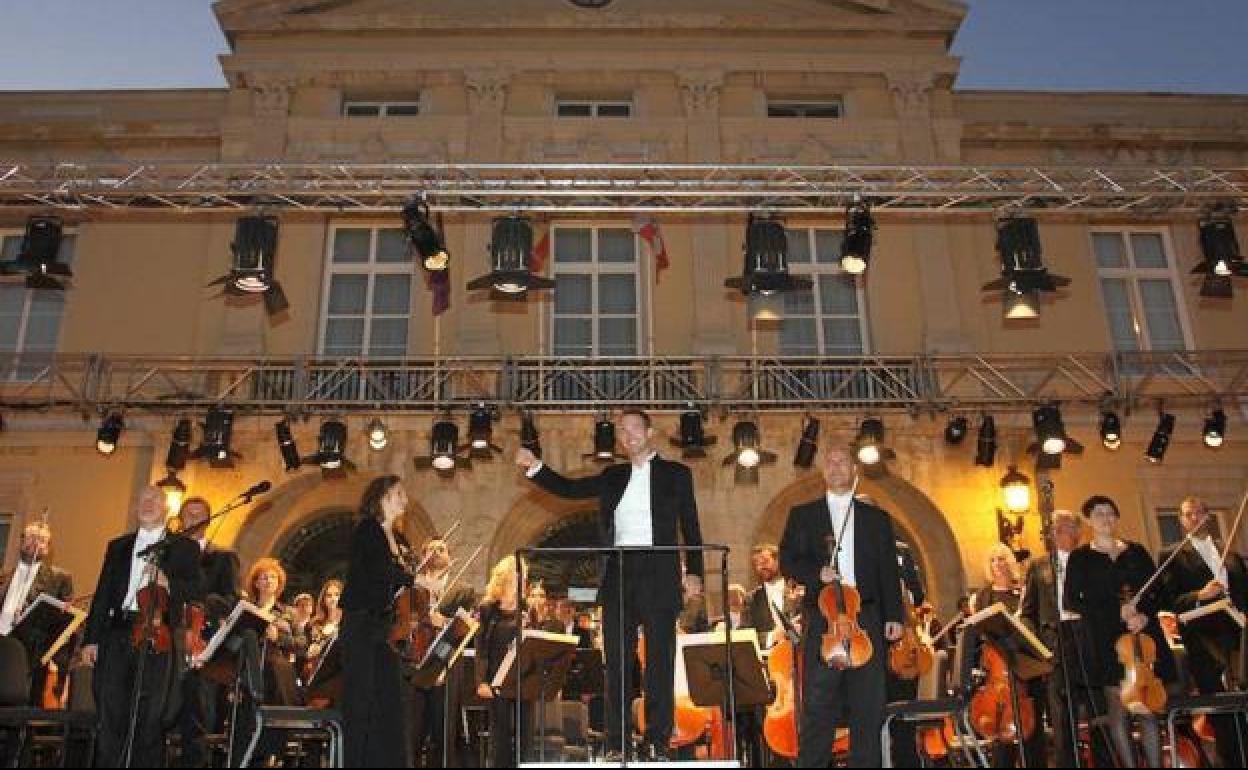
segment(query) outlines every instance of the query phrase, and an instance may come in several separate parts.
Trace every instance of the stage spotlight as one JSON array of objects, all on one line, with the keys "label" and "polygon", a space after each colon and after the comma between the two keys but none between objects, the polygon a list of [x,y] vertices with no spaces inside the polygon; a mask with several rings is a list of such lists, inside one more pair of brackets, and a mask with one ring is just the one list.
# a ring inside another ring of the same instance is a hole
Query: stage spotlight
[{"label": "stage spotlight", "polygon": [[1121,447],[1122,441],[1122,432],[1121,421],[1117,413],[1110,411],[1105,411],[1102,415],[1100,427],[1100,433],[1103,445],[1107,450],[1116,451]]},{"label": "stage spotlight", "polygon": [[117,447],[120,436],[125,426],[124,420],[119,413],[113,412],[104,417],[97,431],[97,440],[96,447],[98,452],[104,455],[110,455],[114,453]]},{"label": "stage spotlight", "polygon": [[1215,209],[1199,222],[1199,236],[1203,259],[1193,270],[1191,274],[1204,275],[1200,294],[1204,297],[1229,299],[1233,296],[1232,277],[1248,277],[1248,262],[1240,250],[1233,223],[1232,212],[1222,209]]},{"label": "stage spotlight", "polygon": [[344,456],[347,438],[347,429],[344,423],[336,419],[329,419],[322,423],[318,437],[318,448],[316,460],[323,470],[338,470],[344,463]]},{"label": "stage spotlight", "polygon": [[375,451],[380,451],[385,449],[388,444],[389,438],[388,431],[385,425],[380,418],[373,418],[367,427],[367,435],[370,448]]},{"label": "stage spotlight", "polygon": [[954,416],[948,422],[944,434],[945,441],[950,445],[956,446],[961,444],[966,437],[969,431],[969,420],[963,416]]},{"label": "stage spotlight", "polygon": [[492,272],[468,282],[468,290],[491,289],[492,299],[523,299],[529,290],[555,288],[555,281],[533,274],[530,269],[533,246],[533,231],[531,222],[527,217],[510,216],[497,218],[493,222],[492,238],[489,247],[493,268]]},{"label": "stage spotlight", "polygon": [[727,456],[722,463],[726,466],[735,463],[739,468],[748,469],[754,469],[763,464],[771,464],[776,462],[776,454],[761,448],[761,437],[757,423],[750,420],[737,421],[733,428],[732,435],[734,451]]},{"label": "stage spotlight", "polygon": [[861,275],[867,270],[871,256],[875,224],[868,203],[861,201],[857,201],[847,208],[841,259],[841,268],[851,275]]},{"label": "stage spotlight", "polygon": [[291,472],[298,470],[303,465],[303,460],[300,455],[288,420],[284,419],[275,424],[275,430],[276,438],[286,471]]},{"label": "stage spotlight", "polygon": [[615,459],[616,432],[614,423],[606,416],[602,416],[595,421],[593,433],[593,454],[586,456],[600,462],[610,462]]},{"label": "stage spotlight", "polygon": [[743,274],[725,280],[724,286],[738,290],[745,296],[761,295],[767,296],[780,292],[810,289],[813,285],[812,278],[791,275],[789,271],[787,237],[783,220],[750,214],[747,223]]},{"label": "stage spotlight", "polygon": [[1003,291],[1005,299],[1005,316],[1008,320],[1033,319],[1039,316],[1041,292],[1053,292],[1071,283],[1069,278],[1049,273],[1043,262],[1042,248],[1036,219],[1026,217],[1009,217],[998,220],[996,249],[1002,266],[1002,278],[984,285],[984,291]]},{"label": "stage spotlight", "polygon": [[173,431],[166,459],[166,468],[171,471],[179,471],[184,469],[190,456],[190,443],[192,439],[192,424],[190,419],[179,419]]},{"label": "stage spotlight", "polygon": [[1205,421],[1203,436],[1204,444],[1211,448],[1220,448],[1224,443],[1227,427],[1227,416],[1221,408],[1214,410]]},{"label": "stage spotlight", "polygon": [[1146,451],[1146,459],[1155,464],[1159,464],[1164,460],[1176,423],[1176,418],[1172,415],[1163,412],[1159,418],[1159,422]]},{"label": "stage spotlight", "polygon": [[458,433],[458,428],[455,422],[448,419],[437,422],[433,426],[431,436],[431,466],[440,472],[451,472],[457,467]]},{"label": "stage spotlight", "polygon": [[1040,407],[1033,412],[1033,423],[1038,444],[1042,452],[1049,455],[1059,455],[1067,449],[1067,438],[1059,406],[1051,404]]},{"label": "stage spotlight", "polygon": [[441,227],[435,227],[432,221],[430,208],[422,197],[411,201],[401,210],[406,236],[415,254],[421,258],[424,268],[432,273],[446,270],[449,265],[449,255],[446,249]]},{"label": "stage spotlight", "polygon": [[870,417],[862,421],[855,443],[857,461],[864,466],[872,467],[895,457],[895,453],[884,446],[885,426],[880,418]]},{"label": "stage spotlight", "polygon": [[231,451],[232,429],[234,415],[232,411],[213,406],[208,412],[203,427],[203,440],[201,446],[195,451],[194,456],[200,459],[207,459],[213,466],[228,466],[232,464],[231,458],[236,455]]},{"label": "stage spotlight", "polygon": [[277,252],[279,223],[277,218],[272,216],[253,215],[241,217],[236,223],[235,238],[231,245],[232,261],[231,272],[208,285],[224,285],[225,293],[237,296],[262,294],[266,311],[269,315],[275,315],[288,309],[289,303],[280,284],[275,277],[275,257]]},{"label": "stage spotlight", "polygon": [[25,275],[25,284],[28,289],[62,290],[66,287],[61,279],[73,277],[70,268],[58,260],[63,239],[63,224],[60,218],[52,216],[32,216],[27,221],[24,235],[15,260],[7,262],[0,262],[0,274],[11,275]]},{"label": "stage spotlight", "polygon": [[480,459],[492,459],[494,453],[502,454],[502,448],[492,443],[492,431],[495,418],[495,411],[483,403],[479,403],[469,417],[469,441],[471,456]]},{"label": "stage spotlight", "polygon": [[796,467],[807,469],[812,467],[818,448],[817,443],[820,430],[820,421],[812,416],[806,419],[793,462]]},{"label": "stage spotlight", "polygon": [[671,444],[682,449],[682,457],[690,459],[697,458],[704,458],[706,454],[706,447],[716,444],[716,436],[706,436],[704,429],[703,415],[693,404],[689,404],[686,410],[679,417],[679,437],[671,439]]},{"label": "stage spotlight", "polygon": [[995,464],[995,457],[998,447],[994,417],[986,415],[982,418],[977,439],[977,449],[975,461],[976,466],[991,467]]}]

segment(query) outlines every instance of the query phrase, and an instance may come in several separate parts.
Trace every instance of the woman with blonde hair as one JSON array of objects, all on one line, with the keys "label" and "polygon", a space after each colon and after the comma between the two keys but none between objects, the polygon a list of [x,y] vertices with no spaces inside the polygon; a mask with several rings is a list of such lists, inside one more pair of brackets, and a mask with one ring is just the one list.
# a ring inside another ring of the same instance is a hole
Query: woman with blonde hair
[{"label": "woman with blonde hair", "polygon": [[971,611],[976,612],[982,610],[998,602],[1003,603],[1009,612],[1016,612],[1021,602],[1022,569],[1014,553],[1006,544],[996,543],[989,549],[985,564],[986,585],[974,593],[971,598]]},{"label": "woman with blonde hair", "polygon": [[[520,620],[519,599],[523,578],[527,576],[527,565],[521,560],[522,580],[518,581],[516,557],[509,555],[500,560],[491,571],[483,600],[479,608],[480,626],[476,638],[476,676],[478,696],[487,701],[491,736],[490,767],[513,767],[516,754],[515,692],[495,692],[492,682],[504,658],[516,639],[517,625]],[[521,724],[528,724],[529,714],[526,705],[522,702]]]}]

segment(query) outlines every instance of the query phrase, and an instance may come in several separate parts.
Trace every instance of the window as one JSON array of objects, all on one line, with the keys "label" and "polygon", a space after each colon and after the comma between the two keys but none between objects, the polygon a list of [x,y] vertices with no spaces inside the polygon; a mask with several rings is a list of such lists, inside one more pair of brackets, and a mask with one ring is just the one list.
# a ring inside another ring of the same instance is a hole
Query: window
[{"label": "window", "polygon": [[555,356],[630,356],[639,353],[640,311],[639,286],[641,282],[637,238],[630,227],[552,227],[555,289],[552,329],[553,351]]},{"label": "window", "polygon": [[813,289],[784,293],[784,316],[780,329],[780,350],[783,355],[860,355],[868,349],[865,315],[862,311],[865,295],[857,280],[842,270],[839,264],[843,237],[842,230],[803,228],[787,230],[789,264],[792,274],[810,275],[814,281]]},{"label": "window", "polygon": [[407,353],[407,339],[411,308],[411,291],[415,272],[413,259],[402,228],[350,227],[332,228],[323,303],[320,350],[322,355],[336,357],[352,357],[364,355],[376,357],[404,357]]},{"label": "window", "polygon": [[841,99],[835,99],[816,101],[794,100],[776,100],[768,100],[767,109],[768,118],[801,118],[836,119],[843,117],[843,105]]},{"label": "window", "polygon": [[348,100],[343,102],[343,116],[348,117],[401,117],[418,116],[420,112],[420,100],[410,101],[360,101]]},{"label": "window", "polygon": [[[1167,548],[1177,544],[1183,540],[1185,536],[1179,518],[1179,508],[1158,508],[1156,514],[1162,549]],[[1210,507],[1209,511],[1211,518],[1209,528],[1216,542],[1222,542],[1223,525],[1224,520],[1228,513],[1225,509],[1217,509]]]},{"label": "window", "polygon": [[5,559],[8,549],[9,539],[12,528],[13,517],[13,513],[0,513],[0,570],[5,570]]},{"label": "window", "polygon": [[1189,350],[1190,339],[1180,298],[1180,283],[1165,230],[1134,229],[1118,231],[1093,231],[1092,240],[1111,337],[1116,352]]},{"label": "window", "polygon": [[556,117],[569,117],[628,118],[632,116],[632,100],[587,100],[558,98],[556,102]]},{"label": "window", "polygon": [[[47,366],[38,361],[57,351],[66,297],[66,291],[28,289],[20,282],[0,282],[0,353],[22,353],[13,367],[0,373],[0,379],[30,380]],[[0,261],[16,260],[24,235],[19,232],[0,232]],[[66,233],[61,240],[60,259],[66,264],[72,264],[76,245],[76,235]]]}]

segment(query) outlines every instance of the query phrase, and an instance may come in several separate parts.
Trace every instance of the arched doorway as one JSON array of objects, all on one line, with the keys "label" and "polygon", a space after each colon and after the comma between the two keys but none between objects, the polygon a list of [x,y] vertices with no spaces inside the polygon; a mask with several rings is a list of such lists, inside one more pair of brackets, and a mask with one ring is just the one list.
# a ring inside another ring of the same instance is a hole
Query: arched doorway
[{"label": "arched doorway", "polygon": [[[869,497],[892,516],[896,535],[910,546],[916,562],[924,576],[929,596],[940,617],[947,617],[956,610],[956,602],[966,586],[960,549],[945,516],[926,495],[900,477],[887,473],[874,477],[861,477],[858,493]],[[780,542],[789,510],[795,505],[816,499],[826,491],[820,474],[809,474],[795,481],[774,497],[768,505],[756,528],[752,542]]]},{"label": "arched doorway", "polygon": [[354,512],[345,510],[329,512],[304,524],[289,534],[276,553],[288,572],[287,598],[292,598],[300,593],[306,592],[316,596],[326,581],[332,578],[345,579],[349,562],[351,535],[354,525]]},{"label": "arched doorway", "polygon": [[[530,565],[531,579],[540,579],[548,596],[567,596],[569,588],[597,588],[601,579],[599,559],[593,553],[579,556],[535,558]],[[533,544],[537,548],[547,548],[579,547],[598,542],[597,509],[591,509],[552,524]]]}]

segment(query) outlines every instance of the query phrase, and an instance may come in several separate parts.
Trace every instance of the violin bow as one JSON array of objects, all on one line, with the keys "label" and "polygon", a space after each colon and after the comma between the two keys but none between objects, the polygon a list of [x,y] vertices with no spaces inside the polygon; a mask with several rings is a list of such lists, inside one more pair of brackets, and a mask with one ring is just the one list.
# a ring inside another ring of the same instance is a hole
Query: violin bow
[{"label": "violin bow", "polygon": [[1226,535],[1220,562],[1224,568],[1228,559],[1234,541],[1242,521],[1245,511],[1245,505],[1248,504],[1248,492],[1247,490],[1242,498],[1237,514],[1230,531]]}]

